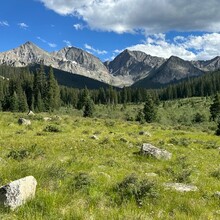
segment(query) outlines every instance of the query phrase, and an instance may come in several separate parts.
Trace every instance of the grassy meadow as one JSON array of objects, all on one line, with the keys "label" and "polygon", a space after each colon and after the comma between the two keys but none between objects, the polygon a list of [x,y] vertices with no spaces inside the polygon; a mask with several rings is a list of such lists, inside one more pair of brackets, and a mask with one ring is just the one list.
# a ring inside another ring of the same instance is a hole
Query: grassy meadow
[{"label": "grassy meadow", "polygon": [[[0,219],[15,220],[26,219],[30,220],[81,219],[91,220],[102,219],[124,219],[128,220],[139,219],[220,219],[220,199],[213,196],[215,192],[220,191],[220,138],[215,135],[216,124],[209,121],[209,110],[210,100],[206,98],[193,98],[161,103],[158,109],[158,117],[157,122],[150,124],[146,123],[142,124],[135,121],[135,116],[142,105],[132,105],[111,107],[101,106],[96,106],[96,111],[93,118],[82,118],[82,112],[69,109],[63,109],[52,114],[45,113],[28,116],[26,114],[1,112],[0,117],[0,186],[12,181],[32,174],[37,180],[38,184],[35,198],[14,211],[2,208],[0,210]],[[160,148],[165,149],[173,154],[172,159],[167,161],[159,160],[138,154],[142,143],[150,143]],[[166,189],[163,183],[178,182],[195,185],[199,191],[182,193]],[[29,118],[33,123],[29,126],[20,126],[17,122],[19,117]],[[43,117],[51,117],[52,121],[45,121]]]}]

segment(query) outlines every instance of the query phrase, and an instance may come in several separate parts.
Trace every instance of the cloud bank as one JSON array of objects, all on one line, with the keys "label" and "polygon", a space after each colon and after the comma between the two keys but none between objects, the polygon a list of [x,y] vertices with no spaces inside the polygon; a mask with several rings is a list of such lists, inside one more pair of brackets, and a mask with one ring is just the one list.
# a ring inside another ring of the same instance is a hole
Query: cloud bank
[{"label": "cloud bank", "polygon": [[158,56],[168,58],[173,55],[180,57],[186,60],[206,60],[211,59],[219,55],[220,47],[220,33],[208,33],[200,36],[194,36],[192,35],[187,37],[179,36],[174,37],[172,40],[167,40],[165,34],[157,34],[147,37],[145,42],[126,48],[132,50],[137,50],[142,51],[153,56]]},{"label": "cloud bank", "polygon": [[71,15],[79,17],[85,21],[91,29],[96,29],[106,31],[113,31],[118,33],[143,31],[147,34],[162,33],[172,30],[181,31],[201,31],[220,32],[220,15],[219,11],[220,5],[220,0],[211,0],[207,1],[201,0],[195,0],[191,1],[185,0],[128,0],[83,0],[79,1],[73,0],[39,0],[48,8],[62,15]]}]

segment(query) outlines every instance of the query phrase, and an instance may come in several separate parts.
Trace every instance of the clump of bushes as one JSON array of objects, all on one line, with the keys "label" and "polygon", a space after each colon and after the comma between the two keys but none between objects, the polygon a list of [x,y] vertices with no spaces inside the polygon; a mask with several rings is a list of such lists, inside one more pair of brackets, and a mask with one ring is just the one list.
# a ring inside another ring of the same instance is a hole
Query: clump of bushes
[{"label": "clump of bushes", "polygon": [[185,156],[181,156],[177,158],[175,162],[173,162],[167,169],[166,167],[166,172],[170,175],[173,181],[180,183],[190,183],[191,181],[191,179],[190,178],[193,171],[188,162],[187,164],[187,157]]},{"label": "clump of bushes", "polygon": [[58,126],[54,125],[47,125],[44,129],[43,131],[48,132],[53,132],[58,133],[56,132],[61,132],[61,130]]},{"label": "clump of bushes", "polygon": [[217,170],[211,173],[211,176],[219,180],[220,180],[220,168],[217,169]]},{"label": "clump of bushes", "polygon": [[155,183],[151,182],[147,179],[139,180],[137,176],[133,174],[126,177],[119,183],[115,186],[113,191],[116,192],[115,202],[120,206],[123,202],[127,202],[133,200],[137,203],[138,206],[141,206],[143,204],[143,200],[147,198],[149,198],[153,199],[157,198],[159,194],[156,188]]},{"label": "clump of bushes", "polygon": [[78,174],[74,177],[74,179],[73,184],[74,188],[78,190],[79,189],[83,189],[88,187],[92,185],[93,181],[93,180],[90,176],[89,174],[85,173],[80,173]]},{"label": "clump of bushes", "polygon": [[40,156],[43,156],[44,155],[44,151],[41,149],[35,144],[30,147],[26,149],[11,150],[8,154],[7,157],[12,159],[17,160],[19,161],[27,158],[31,158],[34,159]]}]

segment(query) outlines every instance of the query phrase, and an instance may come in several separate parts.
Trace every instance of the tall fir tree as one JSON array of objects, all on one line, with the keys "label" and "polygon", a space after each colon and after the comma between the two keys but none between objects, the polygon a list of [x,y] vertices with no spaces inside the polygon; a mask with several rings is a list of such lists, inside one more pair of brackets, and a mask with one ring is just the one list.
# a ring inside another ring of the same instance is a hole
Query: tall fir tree
[{"label": "tall fir tree", "polygon": [[50,67],[50,69],[48,79],[46,95],[46,109],[52,111],[59,108],[60,106],[60,90],[57,82],[54,76],[52,67]]},{"label": "tall fir tree", "polygon": [[150,123],[154,121],[155,121],[156,117],[156,108],[154,103],[150,95],[148,94],[147,94],[145,103],[143,111],[144,117],[146,121],[146,122]]},{"label": "tall fir tree", "polygon": [[213,102],[210,107],[211,120],[213,120],[213,121],[217,119],[218,119],[218,118],[220,115],[220,95],[218,94],[216,94],[214,98]]},{"label": "tall fir tree", "polygon": [[93,100],[89,97],[87,97],[86,102],[85,100],[83,115],[85,117],[92,117],[94,112],[94,104]]}]

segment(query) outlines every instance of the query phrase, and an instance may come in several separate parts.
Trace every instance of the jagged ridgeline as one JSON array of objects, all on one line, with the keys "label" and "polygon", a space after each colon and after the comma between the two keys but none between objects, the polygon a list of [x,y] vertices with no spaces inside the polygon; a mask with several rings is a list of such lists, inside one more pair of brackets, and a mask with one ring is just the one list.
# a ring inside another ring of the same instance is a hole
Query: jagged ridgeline
[{"label": "jagged ridgeline", "polygon": [[[75,87],[76,83],[70,80],[72,74],[77,82],[79,84],[86,80],[87,84],[89,83],[87,78],[91,79],[110,85],[121,88],[131,86],[139,88],[139,87],[146,88],[159,88],[164,85],[179,81],[188,78],[202,75],[210,71],[217,71],[220,67],[220,57],[216,57],[208,61],[186,61],[176,57],[172,56],[168,59],[152,56],[140,51],[131,51],[126,49],[111,61],[107,61],[103,63],[100,59],[89,53],[79,48],[73,47],[66,47],[58,51],[52,52],[50,53],[42,49],[30,42],[26,42],[26,43],[14,49],[0,53],[0,65],[5,65],[15,67],[24,67],[30,65],[42,64],[46,66],[53,66],[55,75],[58,70],[63,71],[64,78],[68,78],[68,80],[63,80],[61,76],[58,80],[64,84],[64,82],[70,86]],[[78,76],[84,76],[81,78]],[[70,73],[68,76],[67,72]]]}]

